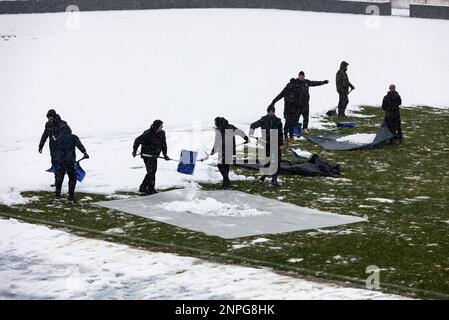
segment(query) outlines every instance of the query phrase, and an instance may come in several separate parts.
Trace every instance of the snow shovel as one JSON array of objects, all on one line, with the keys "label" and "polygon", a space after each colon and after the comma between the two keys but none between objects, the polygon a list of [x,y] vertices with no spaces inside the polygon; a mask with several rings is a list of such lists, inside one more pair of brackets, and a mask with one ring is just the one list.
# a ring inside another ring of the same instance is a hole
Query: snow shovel
[{"label": "snow shovel", "polygon": [[86,175],[86,173],[82,168],[80,165],[80,161],[85,160],[83,159],[88,159],[88,157],[84,156],[80,160],[76,161],[75,169],[76,177],[77,181],[82,182],[84,179]]},{"label": "snow shovel", "polygon": [[[191,151],[189,150],[183,150],[185,149],[181,150],[180,158],[179,163],[178,161],[174,159],[170,159],[170,161],[173,161],[178,163],[177,171],[178,172],[182,174],[193,175],[196,163],[196,162],[200,161],[201,162],[206,160],[210,157],[209,156],[206,152],[206,157],[201,159],[197,160],[198,152]],[[141,156],[146,157],[154,157],[153,155],[145,154],[140,153]],[[162,157],[157,157],[163,159],[165,159]]]},{"label": "snow shovel", "polygon": [[[327,113],[326,111],[326,115],[330,117],[331,116],[336,116],[337,114],[337,112],[338,106],[336,107],[335,108],[330,110]],[[351,89],[348,93],[348,96],[353,90],[355,89]]]},{"label": "snow shovel", "polygon": [[[82,182],[86,175],[86,173],[80,165],[79,163],[83,160],[88,158],[84,156],[84,157],[77,161],[76,160],[75,167],[75,172],[77,181]],[[45,171],[52,173],[55,173],[55,169],[53,165],[53,163],[51,167]]]}]

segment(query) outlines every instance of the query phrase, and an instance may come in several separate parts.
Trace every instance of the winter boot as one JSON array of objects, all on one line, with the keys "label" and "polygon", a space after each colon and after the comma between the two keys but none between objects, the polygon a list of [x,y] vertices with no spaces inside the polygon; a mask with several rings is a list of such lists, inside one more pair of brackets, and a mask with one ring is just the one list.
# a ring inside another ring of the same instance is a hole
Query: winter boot
[{"label": "winter boot", "polygon": [[273,177],[271,183],[272,186],[275,187],[280,187],[279,183],[278,182],[277,177]]},{"label": "winter boot", "polygon": [[75,195],[69,195],[68,200],[69,202],[73,204],[77,204],[78,203],[74,196]]},{"label": "winter boot", "polygon": [[265,182],[266,176],[261,176],[259,179],[260,182]]},{"label": "winter boot", "polygon": [[222,188],[223,190],[227,190],[231,189],[231,182],[228,180],[224,180],[222,184]]},{"label": "winter boot", "polygon": [[154,189],[149,189],[149,190],[145,192],[145,193],[149,195],[156,194],[159,192]]}]

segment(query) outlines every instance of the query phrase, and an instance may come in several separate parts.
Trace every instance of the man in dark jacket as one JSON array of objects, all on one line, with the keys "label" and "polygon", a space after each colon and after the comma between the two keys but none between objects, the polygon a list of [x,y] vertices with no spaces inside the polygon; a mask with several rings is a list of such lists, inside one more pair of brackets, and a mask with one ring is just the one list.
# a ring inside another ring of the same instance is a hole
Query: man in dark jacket
[{"label": "man in dark jacket", "polygon": [[295,123],[299,122],[299,119],[302,115],[303,119],[303,124],[302,128],[305,133],[308,133],[309,115],[309,102],[310,100],[309,87],[321,86],[330,82],[328,80],[320,81],[312,81],[305,78],[305,72],[301,71],[298,78],[297,82],[297,86],[299,91],[299,103],[298,108],[296,114],[297,116],[295,120]]},{"label": "man in dark jacket", "polygon": [[297,113],[299,106],[300,100],[297,79],[292,78],[282,91],[275,97],[270,106],[274,106],[279,100],[284,99],[284,113],[283,113],[285,121],[284,132],[284,138],[286,143],[287,143],[293,140],[294,128],[296,121],[297,117]]},{"label": "man in dark jacket", "polygon": [[69,178],[69,193],[68,200],[76,204],[76,200],[74,196],[76,183],[76,152],[75,148],[77,148],[83,153],[85,158],[89,158],[85,148],[78,137],[71,133],[66,133],[58,137],[55,153],[54,164],[55,162],[56,189],[55,194],[58,199],[61,194],[61,190],[65,174],[67,174]]},{"label": "man in dark jacket", "polygon": [[339,69],[336,75],[336,83],[337,91],[339,95],[338,112],[338,117],[345,117],[345,111],[347,106],[349,102],[348,96],[350,87],[352,92],[355,88],[350,82],[347,73],[347,68],[349,64],[345,61],[342,61]]},{"label": "man in dark jacket", "polygon": [[[65,121],[61,120],[60,116],[56,112],[54,109],[50,109],[47,113],[47,117],[48,121],[46,122],[44,131],[41,137],[38,149],[39,153],[42,153],[43,148],[46,142],[47,138],[49,138],[49,146],[51,158],[51,162],[53,167],[55,166],[55,161],[54,163],[57,142],[60,137],[65,134],[70,134],[71,130]],[[55,179],[56,177],[56,171],[55,173]]]},{"label": "man in dark jacket", "polygon": [[223,189],[227,190],[231,187],[231,183],[229,179],[229,173],[230,165],[235,163],[236,148],[236,144],[235,137],[237,135],[241,137],[245,140],[245,144],[249,142],[249,138],[244,132],[228,122],[225,118],[217,117],[214,121],[216,130],[214,147],[211,152],[211,156],[216,152],[218,152],[218,164],[217,166],[220,172],[223,177],[223,181],[222,185]]},{"label": "man in dark jacket", "polygon": [[396,90],[396,86],[392,83],[389,87],[389,91],[383,99],[382,106],[383,110],[386,112],[385,117],[385,122],[391,133],[395,135],[394,139],[399,139],[400,143],[404,142],[403,141],[403,136],[401,128],[400,108],[399,108],[402,103],[401,97]]},{"label": "man in dark jacket", "polygon": [[[271,164],[275,166],[276,170],[272,175],[272,179],[271,184],[277,187],[279,186],[277,179],[279,174],[281,158],[281,154],[283,146],[283,128],[282,124],[281,119],[277,118],[275,114],[275,110],[274,106],[270,105],[267,110],[267,115],[263,117],[259,120],[251,124],[249,136],[253,136],[255,129],[260,127],[262,130],[263,139],[266,141],[265,146],[265,156],[268,157],[269,161],[264,167],[270,167]],[[277,142],[276,146],[271,146],[271,134],[275,134],[275,138],[277,138]],[[264,181],[267,175],[263,175],[259,180]]]},{"label": "man in dark jacket", "polygon": [[155,189],[155,177],[157,169],[157,160],[161,153],[162,152],[166,161],[170,160],[167,154],[167,147],[165,131],[163,129],[163,122],[160,120],[155,120],[149,129],[144,132],[143,134],[136,138],[134,142],[132,154],[134,158],[137,154],[137,150],[141,144],[141,156],[145,164],[147,173],[139,188],[139,192],[150,194],[158,193]]}]

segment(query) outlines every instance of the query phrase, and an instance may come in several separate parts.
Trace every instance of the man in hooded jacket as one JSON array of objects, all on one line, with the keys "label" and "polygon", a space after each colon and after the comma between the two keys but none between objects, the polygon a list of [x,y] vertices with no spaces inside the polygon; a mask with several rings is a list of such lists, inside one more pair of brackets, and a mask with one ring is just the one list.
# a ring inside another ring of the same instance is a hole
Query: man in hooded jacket
[{"label": "man in hooded jacket", "polygon": [[349,101],[348,94],[349,96],[349,88],[354,91],[355,87],[350,83],[347,73],[347,70],[349,63],[342,61],[340,65],[340,68],[336,74],[336,83],[337,91],[339,95],[338,110],[338,117],[345,117],[345,111]]},{"label": "man in hooded jacket", "polygon": [[[272,178],[271,185],[275,187],[279,187],[278,178],[279,173],[280,169],[281,158],[281,154],[283,147],[284,142],[282,136],[283,130],[282,121],[275,114],[275,107],[271,105],[267,108],[267,115],[262,117],[261,119],[255,122],[250,125],[250,130],[249,135],[250,137],[254,135],[255,129],[261,127],[263,135],[263,139],[265,139],[265,156],[269,158],[270,161],[264,167],[268,167],[273,163],[276,167],[276,171],[273,173]],[[277,137],[277,141],[275,141],[275,146],[271,146],[271,135],[273,134]],[[266,177],[265,175],[260,177],[260,181],[265,181]]]},{"label": "man in hooded jacket", "polygon": [[396,136],[391,140],[398,139],[402,144],[403,140],[403,136],[401,128],[400,106],[402,103],[401,97],[396,90],[396,86],[392,83],[389,87],[389,91],[383,99],[382,105],[382,109],[386,112],[385,117],[385,122],[391,133]]},{"label": "man in hooded jacket", "polygon": [[69,178],[69,191],[68,200],[73,203],[76,203],[75,195],[76,177],[76,147],[83,153],[85,158],[89,158],[85,148],[78,137],[71,133],[64,133],[58,138],[58,142],[55,151],[54,166],[55,164],[55,184],[56,190],[55,192],[56,198],[60,198],[63,181],[66,173]]},{"label": "man in hooded jacket", "polygon": [[[57,145],[59,140],[63,135],[68,134],[72,132],[70,128],[66,122],[61,119],[54,109],[50,109],[47,113],[46,117],[48,121],[46,122],[44,131],[41,137],[38,149],[39,153],[42,153],[45,144],[47,139],[49,139],[49,146],[52,166],[55,168],[55,161]],[[55,172],[54,170],[56,180],[56,169]]]},{"label": "man in hooded jacket", "polygon": [[220,172],[223,177],[223,181],[222,185],[223,189],[227,190],[231,187],[231,183],[229,179],[229,175],[230,165],[235,163],[236,148],[236,144],[235,137],[237,135],[241,137],[245,140],[245,144],[249,142],[249,138],[244,132],[228,122],[229,121],[222,117],[217,117],[214,121],[216,130],[214,147],[211,152],[211,156],[216,152],[218,152],[218,164],[217,166]]},{"label": "man in hooded jacket", "polygon": [[165,131],[163,129],[163,122],[160,120],[155,120],[149,129],[144,132],[143,134],[136,138],[134,142],[132,155],[134,158],[137,154],[137,150],[141,144],[141,156],[145,164],[147,173],[139,188],[139,192],[150,194],[158,193],[155,189],[155,177],[157,170],[157,160],[162,151],[165,160],[169,161],[170,159],[167,154],[167,147]]}]

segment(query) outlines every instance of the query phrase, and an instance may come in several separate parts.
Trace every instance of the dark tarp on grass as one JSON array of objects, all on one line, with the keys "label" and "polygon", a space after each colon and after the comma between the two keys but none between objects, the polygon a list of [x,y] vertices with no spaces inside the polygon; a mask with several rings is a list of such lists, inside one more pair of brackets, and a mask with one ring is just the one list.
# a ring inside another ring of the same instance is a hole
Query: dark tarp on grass
[{"label": "dark tarp on grass", "polygon": [[377,132],[375,138],[372,142],[367,144],[359,143],[352,143],[348,141],[336,141],[343,136],[303,136],[308,140],[321,146],[323,149],[331,151],[347,151],[351,150],[372,149],[385,144],[389,140],[394,137],[394,136],[386,126],[382,125]]},{"label": "dark tarp on grass", "polygon": [[[286,160],[281,160],[281,173],[289,173],[304,176],[323,176],[327,177],[332,176],[337,176],[341,174],[341,169],[340,165],[331,165],[326,162],[317,155],[315,153],[308,162],[303,163],[299,163]],[[245,168],[259,170],[260,168],[260,164],[257,160],[257,164],[251,164],[245,163],[241,164],[237,164],[237,166]]]}]

